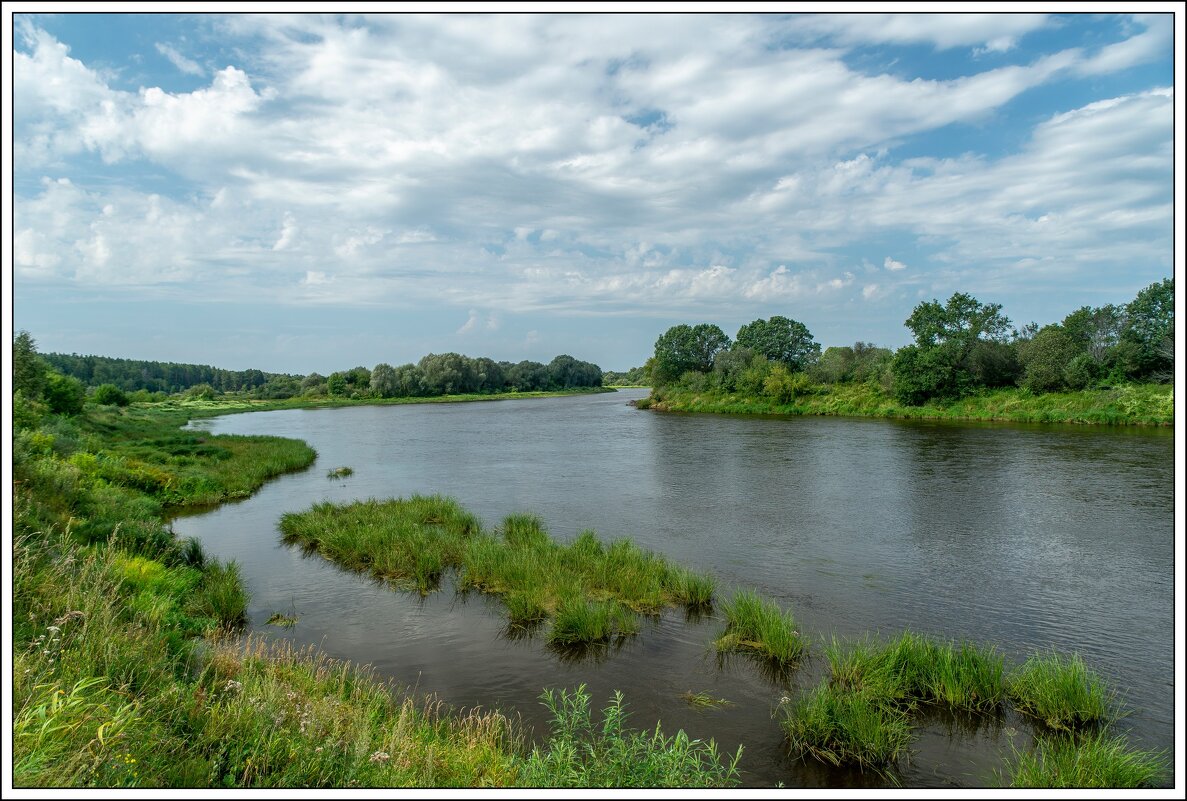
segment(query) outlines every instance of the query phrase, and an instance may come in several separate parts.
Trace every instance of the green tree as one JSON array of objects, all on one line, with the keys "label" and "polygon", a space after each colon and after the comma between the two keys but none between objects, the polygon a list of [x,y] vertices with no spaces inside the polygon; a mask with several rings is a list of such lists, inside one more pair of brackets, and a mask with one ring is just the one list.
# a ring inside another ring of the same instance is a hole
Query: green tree
[{"label": "green tree", "polygon": [[1009,372],[1002,363],[1008,359],[1000,349],[986,343],[1005,344],[1011,323],[1002,313],[1000,304],[984,304],[966,293],[954,293],[944,306],[935,300],[918,304],[904,324],[914,333],[915,343],[896,352],[892,368],[895,394],[901,402],[917,405],[930,399],[956,398],[989,381],[998,381]]},{"label": "green tree", "polygon": [[373,394],[381,398],[387,398],[397,396],[399,388],[395,369],[391,365],[384,363],[378,363],[370,372],[370,388]]},{"label": "green tree", "polygon": [[1060,325],[1048,325],[1037,332],[1032,338],[1018,343],[1017,350],[1022,369],[1021,386],[1037,393],[1056,391],[1067,386],[1066,372],[1070,363],[1083,352],[1078,341]]},{"label": "green tree", "polygon": [[1127,376],[1134,379],[1149,378],[1154,374],[1173,371],[1174,301],[1174,282],[1171,277],[1144,288],[1125,308],[1125,324],[1120,336],[1121,344],[1125,345],[1122,366]]},{"label": "green tree", "polygon": [[344,396],[347,391],[347,382],[345,376],[339,372],[335,372],[329,376],[326,383],[327,393],[332,396]]},{"label": "green tree", "polygon": [[106,405],[127,406],[129,402],[127,395],[121,390],[113,384],[103,384],[96,388],[92,396],[92,401],[97,404],[102,405]]},{"label": "green tree", "polygon": [[49,411],[55,414],[74,415],[82,412],[86,394],[84,386],[80,380],[71,376],[66,376],[54,371],[49,371],[45,377],[44,398]]},{"label": "green tree", "polygon": [[35,341],[28,331],[21,330],[13,340],[12,361],[13,391],[20,391],[27,400],[34,401],[41,399],[45,388],[47,365],[37,352]]},{"label": "green tree", "polygon": [[677,381],[686,370],[707,373],[712,369],[716,354],[730,346],[729,337],[716,325],[704,323],[694,326],[683,324],[671,327],[656,340],[652,376],[653,381],[658,384],[669,384]]},{"label": "green tree", "polygon": [[791,372],[802,372],[820,357],[821,349],[805,325],[797,321],[781,316],[773,316],[767,320],[759,319],[742,326],[737,333],[736,343],[765,356],[770,361],[784,364]]}]

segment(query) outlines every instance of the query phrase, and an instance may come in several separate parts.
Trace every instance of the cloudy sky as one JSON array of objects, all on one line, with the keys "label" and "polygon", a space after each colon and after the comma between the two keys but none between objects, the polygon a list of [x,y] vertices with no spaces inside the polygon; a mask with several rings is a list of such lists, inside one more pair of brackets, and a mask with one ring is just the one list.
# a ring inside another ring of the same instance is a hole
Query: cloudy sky
[{"label": "cloudy sky", "polygon": [[13,323],[32,332],[41,349],[302,373],[412,361],[431,351],[546,361],[561,352],[619,371],[644,362],[658,335],[675,323],[717,322],[731,337],[748,320],[780,314],[802,321],[825,347],[862,340],[896,348],[910,340],[903,323],[916,303],[962,291],[999,304],[1015,324],[1056,322],[1078,306],[1120,303],[1173,272],[1174,37],[1173,15],[617,15],[260,16],[12,13]]}]

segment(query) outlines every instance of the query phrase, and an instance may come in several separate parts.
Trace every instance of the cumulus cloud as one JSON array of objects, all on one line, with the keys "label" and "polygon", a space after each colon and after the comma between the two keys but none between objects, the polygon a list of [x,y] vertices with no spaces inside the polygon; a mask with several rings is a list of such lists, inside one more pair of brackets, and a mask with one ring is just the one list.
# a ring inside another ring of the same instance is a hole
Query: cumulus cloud
[{"label": "cumulus cloud", "polygon": [[[15,147],[18,166],[36,187],[17,196],[14,262],[22,278],[98,282],[202,281],[208,297],[265,290],[285,302],[448,304],[471,312],[457,334],[497,329],[500,314],[545,309],[595,314],[879,295],[926,271],[922,254],[907,265],[886,255],[876,283],[857,284],[844,265],[877,260],[894,242],[848,259],[837,255],[863,235],[895,233],[957,270],[1054,269],[1048,259],[1122,263],[1133,258],[1167,258],[1174,92],[1164,89],[1106,98],[1044,119],[1013,153],[897,158],[896,146],[944,128],[981,125],[1035,86],[1123,69],[1169,53],[1168,28],[1161,17],[1135,18],[1125,38],[1107,45],[1018,54],[1029,33],[1054,23],[1040,15],[854,15],[799,17],[672,15],[662,26],[632,15],[579,16],[385,16],[365,21],[268,15],[221,20],[227,38],[254,37],[254,58],[224,67],[195,91],[127,90],[41,30],[29,26],[14,56]],[[997,51],[994,66],[947,78],[862,72],[846,60],[847,46],[910,43]],[[181,188],[169,193],[130,182],[79,186],[65,180],[68,160],[85,158],[175,177]],[[184,72],[192,62],[164,42],[157,49]]]}]

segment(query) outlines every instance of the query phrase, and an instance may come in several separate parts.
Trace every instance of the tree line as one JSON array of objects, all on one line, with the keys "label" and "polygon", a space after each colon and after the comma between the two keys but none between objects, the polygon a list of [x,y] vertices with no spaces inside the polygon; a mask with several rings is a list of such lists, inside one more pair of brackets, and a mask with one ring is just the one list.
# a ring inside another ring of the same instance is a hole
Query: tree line
[{"label": "tree line", "polygon": [[65,409],[81,408],[83,400],[124,405],[131,401],[158,400],[169,394],[182,393],[189,397],[211,397],[229,392],[256,399],[284,399],[298,397],[388,398],[399,397],[426,397],[454,394],[547,391],[602,386],[603,374],[598,365],[561,354],[547,364],[526,360],[515,363],[453,353],[429,354],[416,362],[395,366],[382,362],[369,369],[361,366],[323,376],[315,372],[307,375],[263,372],[255,369],[235,371],[200,365],[57,353],[38,354],[32,336],[22,330],[14,340],[14,370],[18,359],[31,379],[14,384],[14,388],[26,387],[25,397],[46,400],[46,393],[68,399],[57,402]]},{"label": "tree line", "polygon": [[895,351],[863,342],[822,350],[804,324],[780,315],[742,325],[733,341],[714,323],[672,326],[656,340],[654,353],[643,368],[653,386],[764,395],[786,402],[820,384],[874,383],[906,405],[956,399],[981,389],[1017,386],[1035,393],[1089,389],[1127,382],[1169,382],[1174,376],[1174,281],[1168,278],[1144,288],[1127,304],[1079,308],[1057,323],[1013,328],[1000,304],[984,303],[966,293],[955,292],[944,304],[937,300],[919,303],[905,322],[915,341]]}]

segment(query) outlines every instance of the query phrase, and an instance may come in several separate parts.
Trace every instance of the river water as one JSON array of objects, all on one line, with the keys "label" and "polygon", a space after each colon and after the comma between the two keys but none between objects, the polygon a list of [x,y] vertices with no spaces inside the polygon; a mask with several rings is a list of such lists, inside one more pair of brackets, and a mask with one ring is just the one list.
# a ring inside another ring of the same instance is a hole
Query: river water
[{"label": "river water", "polygon": [[[610,394],[493,402],[275,411],[220,417],[193,424],[217,433],[277,435],[305,440],[320,454],[313,468],[273,480],[250,499],[173,522],[178,536],[198,536],[213,557],[238,560],[252,598],[249,614],[253,629],[375,667],[383,675],[459,707],[499,707],[541,735],[549,715],[538,699],[543,689],[587,685],[597,707],[622,690],[633,725],[714,740],[731,753],[742,744],[742,781],[748,787],[885,787],[883,777],[820,767],[788,756],[773,712],[780,699],[816,685],[826,664],[822,649],[828,639],[915,632],[996,645],[1011,665],[1038,650],[1076,651],[1122,694],[1130,713],[1117,727],[1136,747],[1174,750],[1174,439],[1171,430],[821,418],[764,418],[654,413],[626,405],[645,389]],[[719,658],[710,647],[722,624],[674,611],[646,623],[635,638],[578,656],[552,650],[538,637],[509,631],[497,601],[445,588],[425,598],[397,591],[280,543],[279,516],[320,501],[407,496],[414,493],[449,494],[492,527],[514,512],[534,512],[562,542],[589,528],[605,540],[622,537],[718,578],[719,595],[749,587],[793,610],[816,655],[794,672],[774,677],[746,657]],[[993,787],[1005,756],[1030,744],[1031,726],[1010,716],[1002,720],[922,720],[898,781],[912,787]],[[687,691],[729,700],[723,708],[699,711],[681,699]],[[300,618],[291,630],[264,624],[275,611]],[[353,467],[347,479],[327,479],[329,468]]]}]

